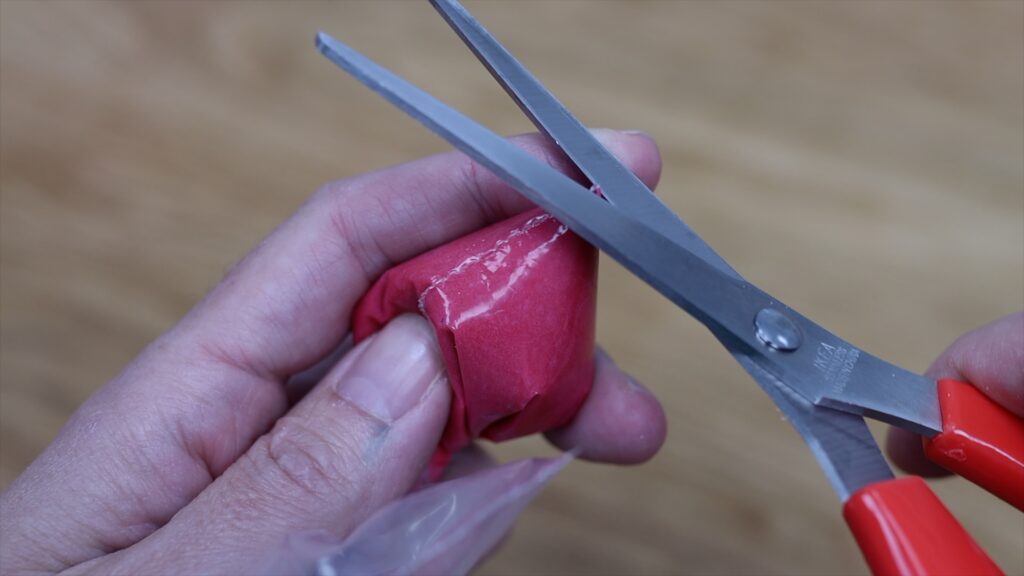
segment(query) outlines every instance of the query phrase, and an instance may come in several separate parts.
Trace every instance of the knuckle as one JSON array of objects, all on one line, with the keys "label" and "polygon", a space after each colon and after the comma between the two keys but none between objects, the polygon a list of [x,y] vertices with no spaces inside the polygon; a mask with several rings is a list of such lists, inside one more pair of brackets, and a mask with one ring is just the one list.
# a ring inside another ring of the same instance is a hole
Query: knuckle
[{"label": "knuckle", "polygon": [[393,228],[387,224],[393,217],[393,212],[399,207],[386,205],[376,194],[366,194],[357,196],[358,200],[344,200],[352,195],[335,193],[332,201],[326,204],[326,212],[328,216],[330,242],[337,247],[369,278],[375,277],[380,270],[395,264],[386,256],[387,250],[373,230]]},{"label": "knuckle", "polygon": [[272,431],[257,442],[250,453],[257,474],[271,482],[271,491],[285,494],[293,494],[297,491],[316,501],[328,501],[336,504],[341,500],[359,500],[363,488],[358,481],[356,472],[359,468],[355,447],[339,438],[330,438],[293,418],[286,416],[279,421]]},{"label": "knuckle", "polygon": [[311,195],[307,203],[312,206],[316,207],[344,201],[345,197],[349,195],[349,181],[345,180],[335,180],[322,185]]}]

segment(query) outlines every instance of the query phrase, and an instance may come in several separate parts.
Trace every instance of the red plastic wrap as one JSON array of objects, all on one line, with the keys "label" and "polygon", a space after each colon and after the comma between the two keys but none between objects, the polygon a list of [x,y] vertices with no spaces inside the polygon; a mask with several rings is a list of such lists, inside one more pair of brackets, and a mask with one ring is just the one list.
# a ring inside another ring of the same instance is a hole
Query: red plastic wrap
[{"label": "red plastic wrap", "polygon": [[356,343],[370,335],[400,313],[419,312],[434,325],[453,393],[449,420],[431,464],[430,476],[436,478],[454,452],[468,445],[476,437],[505,440],[554,428],[570,422],[588,394],[593,381],[597,251],[539,208],[498,223],[416,257],[385,272],[356,306],[352,329]]}]

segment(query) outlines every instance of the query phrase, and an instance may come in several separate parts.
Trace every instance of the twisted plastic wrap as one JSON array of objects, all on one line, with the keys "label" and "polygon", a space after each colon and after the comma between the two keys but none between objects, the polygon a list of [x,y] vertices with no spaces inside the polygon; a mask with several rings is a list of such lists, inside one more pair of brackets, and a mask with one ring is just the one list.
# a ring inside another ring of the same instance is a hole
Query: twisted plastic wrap
[{"label": "twisted plastic wrap", "polygon": [[436,478],[454,453],[478,437],[500,441],[547,430],[569,423],[589,393],[593,381],[597,251],[549,215],[537,209],[515,216],[428,252],[389,270],[373,285],[356,307],[353,324],[354,339],[359,342],[402,313],[419,312],[433,324],[441,348],[453,394],[449,419],[430,467],[431,478]]}]

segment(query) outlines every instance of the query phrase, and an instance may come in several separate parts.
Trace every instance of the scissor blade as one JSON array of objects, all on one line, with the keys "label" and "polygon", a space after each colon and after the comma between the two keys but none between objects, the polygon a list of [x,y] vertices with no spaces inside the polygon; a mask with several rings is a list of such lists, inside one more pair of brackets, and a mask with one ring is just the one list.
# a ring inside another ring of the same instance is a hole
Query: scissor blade
[{"label": "scissor blade", "polygon": [[612,204],[638,221],[644,222],[703,258],[724,272],[738,276],[731,266],[722,258],[674,212],[666,206],[625,166],[610,152],[513,56],[456,0],[431,0],[432,4],[539,129],[554,141]]},{"label": "scissor blade", "polygon": [[[935,383],[865,353],[827,331],[749,283],[724,272],[673,239],[626,214],[521,149],[324,33],[317,35],[317,46],[330,60],[485,167],[640,278],[710,328],[719,338],[729,338],[731,350],[741,350],[769,373],[809,401],[858,414],[865,414],[921,433],[934,434],[941,430]],[[791,352],[779,352],[766,346],[755,330],[754,319],[764,309],[773,309],[789,319],[803,335],[803,345]]]},{"label": "scissor blade", "polygon": [[[627,244],[631,229],[644,229],[626,220],[610,205],[576,183],[526,154],[513,145],[380,67],[346,46],[324,34],[317,36],[318,47],[334,62],[495,173],[566,223],[576,220],[573,214],[580,215],[583,221],[606,222],[606,230],[622,230],[621,237],[612,239],[593,231],[588,232],[581,222],[571,227],[590,241],[622,261],[625,256],[614,252],[616,243]],[[766,392],[805,440],[840,499],[844,501],[860,487],[892,476],[862,419],[858,416],[817,407],[785,386],[759,363],[756,354],[730,332],[710,318],[702,318],[716,336]],[[581,200],[583,209],[574,203],[571,214],[561,210],[558,201],[549,199],[551,195]],[[696,288],[708,295],[730,289],[726,286]],[[690,258],[706,268],[710,265],[696,256]],[[666,244],[666,240],[655,239],[655,243]]]},{"label": "scissor blade", "polygon": [[[341,42],[322,32],[317,35],[317,47],[333,62],[501,178],[532,201],[542,207],[592,244],[610,255],[707,325],[714,327],[720,319],[705,313],[712,310],[724,315],[730,301],[745,302],[748,298],[743,289],[749,284],[716,271],[700,257],[678,246],[657,232],[634,220],[569,178],[528,154],[513,144],[392,73]],[[661,273],[661,268],[674,264],[682,271],[693,269],[695,273],[686,275],[681,283],[674,273],[668,280]],[[723,333],[733,332],[723,324]]]},{"label": "scissor blade", "polygon": [[734,357],[769,396],[804,440],[827,478],[843,503],[861,487],[893,478],[893,474],[865,422],[861,416],[845,413],[814,405],[796,393],[742,353],[733,352]]},{"label": "scissor blade", "polygon": [[[635,175],[612,155],[550,92],[456,0],[431,0],[432,4],[537,127],[555,141],[593,183],[598,184],[605,197],[621,211],[657,230],[677,244],[698,255],[717,269],[738,279],[743,278],[677,215],[663,204]],[[815,449],[812,431],[819,428],[823,439],[837,436],[824,417],[811,418],[814,411],[796,405],[771,390],[765,379],[774,377],[740,353],[734,352],[735,357],[770,395],[808,442],[839,492],[845,476],[840,466],[828,463],[830,454],[836,451],[825,448]],[[835,421],[835,427],[841,426],[849,432],[848,436],[859,434],[857,444],[871,447],[887,474],[888,470],[862,420],[854,416],[842,416]],[[866,474],[878,468],[866,467]]]}]

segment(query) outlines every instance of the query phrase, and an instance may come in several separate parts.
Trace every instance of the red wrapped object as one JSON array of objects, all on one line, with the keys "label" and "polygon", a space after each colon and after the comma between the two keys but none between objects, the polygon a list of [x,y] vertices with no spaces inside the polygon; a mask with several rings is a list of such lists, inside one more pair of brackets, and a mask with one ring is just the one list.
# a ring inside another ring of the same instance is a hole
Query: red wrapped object
[{"label": "red wrapped object", "polygon": [[431,461],[430,476],[436,479],[454,452],[466,446],[477,436],[499,441],[536,433],[566,424],[571,420],[589,393],[593,380],[597,250],[538,208],[490,226],[409,260],[385,272],[363,297],[354,311],[353,332],[356,343],[368,337],[397,315],[410,312],[422,313],[434,326],[453,392],[450,415],[437,452]]}]

